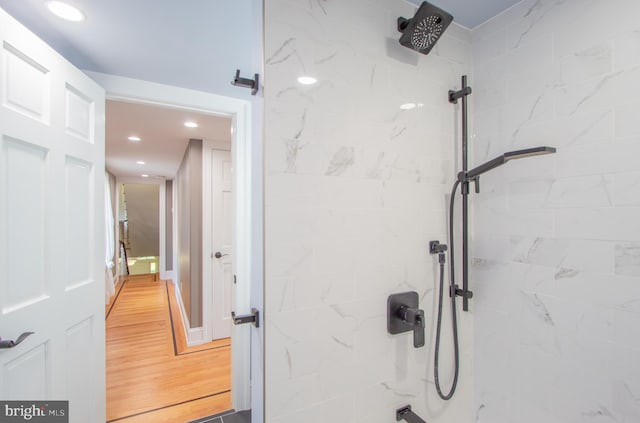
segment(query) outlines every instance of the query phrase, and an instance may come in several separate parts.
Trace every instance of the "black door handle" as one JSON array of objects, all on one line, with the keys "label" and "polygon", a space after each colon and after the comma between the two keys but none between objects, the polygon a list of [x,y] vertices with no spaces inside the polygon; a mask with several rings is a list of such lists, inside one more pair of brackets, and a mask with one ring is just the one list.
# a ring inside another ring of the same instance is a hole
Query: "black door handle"
[{"label": "black door handle", "polygon": [[228,256],[230,254],[223,254],[219,251],[214,254],[215,258],[218,258],[219,259],[224,256]]},{"label": "black door handle", "polygon": [[2,340],[0,337],[0,349],[3,349],[12,348],[16,346],[22,342],[29,336],[35,333],[33,332],[23,332],[15,341],[11,340]]}]

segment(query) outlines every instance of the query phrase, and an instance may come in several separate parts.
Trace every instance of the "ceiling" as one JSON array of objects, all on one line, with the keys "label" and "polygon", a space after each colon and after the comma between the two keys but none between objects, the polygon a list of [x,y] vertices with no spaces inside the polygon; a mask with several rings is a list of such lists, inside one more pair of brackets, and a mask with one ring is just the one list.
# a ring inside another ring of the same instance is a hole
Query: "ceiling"
[{"label": "ceiling", "polygon": [[[80,69],[172,85],[244,99],[251,98],[249,90],[230,85],[237,69],[241,69],[242,77],[259,73],[262,67],[262,0],[65,0],[85,12],[87,20],[80,24],[65,21],[49,13],[44,4],[46,0],[0,0],[0,6],[44,40]],[[182,126],[188,112],[110,101],[107,105],[107,168],[117,176],[138,176],[142,173],[170,178],[174,176],[180,163],[189,138],[226,140],[230,138],[230,120],[218,117],[201,115],[197,117],[202,126],[195,130]],[[430,0],[434,4],[451,13],[459,24],[472,28],[513,5],[520,0]],[[144,141],[136,145],[126,140],[132,132],[138,132]],[[406,0],[417,5],[421,4],[421,0]],[[135,164],[137,160],[146,161],[144,166]]]},{"label": "ceiling", "polygon": [[[431,3],[448,12],[455,17],[453,21],[468,28],[472,29],[481,24],[512,6],[520,2],[522,0],[430,0]],[[407,0],[411,3],[418,5],[422,4],[422,0]]]},{"label": "ceiling", "polygon": [[[175,175],[184,155],[189,139],[194,138],[228,142],[231,146],[231,118],[196,113],[186,110],[164,108],[142,104],[108,100],[106,104],[106,169],[116,176],[125,176],[140,177],[143,173],[152,177],[163,177],[171,180]],[[183,123],[188,120],[198,122],[198,128],[186,128]],[[133,135],[140,137],[142,141],[136,142],[129,141],[128,137]],[[144,165],[137,164],[136,161],[145,161]]]},{"label": "ceiling", "polygon": [[229,85],[237,69],[241,69],[243,74],[252,75],[261,69],[261,40],[260,25],[252,25],[254,15],[261,13],[257,6],[261,1],[250,0],[64,0],[84,11],[87,17],[86,22],[76,23],[65,21],[51,14],[45,6],[45,0],[0,0],[0,7],[17,19],[80,69],[150,81],[240,98],[250,98],[249,90]]}]

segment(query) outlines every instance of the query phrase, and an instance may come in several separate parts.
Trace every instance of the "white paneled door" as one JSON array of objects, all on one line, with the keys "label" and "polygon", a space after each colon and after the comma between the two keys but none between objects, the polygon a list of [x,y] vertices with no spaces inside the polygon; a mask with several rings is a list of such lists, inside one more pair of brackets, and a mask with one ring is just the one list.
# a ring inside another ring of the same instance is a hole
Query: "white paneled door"
[{"label": "white paneled door", "polygon": [[104,298],[104,90],[12,18],[0,8],[0,338],[15,339],[23,332],[35,332],[14,348],[0,349],[0,398],[4,400],[70,400],[70,422],[105,422]]},{"label": "white paneled door", "polygon": [[212,268],[213,298],[213,339],[231,337],[231,309],[233,290],[233,226],[234,200],[232,192],[232,163],[230,151],[211,149],[212,177],[212,237],[215,254]]}]

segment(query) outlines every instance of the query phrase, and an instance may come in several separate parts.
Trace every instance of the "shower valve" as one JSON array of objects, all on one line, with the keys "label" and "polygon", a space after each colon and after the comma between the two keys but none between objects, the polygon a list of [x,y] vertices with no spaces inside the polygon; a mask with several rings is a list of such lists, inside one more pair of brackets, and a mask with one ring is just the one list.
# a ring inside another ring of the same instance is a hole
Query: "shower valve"
[{"label": "shower valve", "polygon": [[424,311],[418,308],[419,298],[417,292],[406,292],[402,293],[389,295],[387,305],[387,322],[388,332],[392,334],[396,334],[413,331],[413,342],[415,349],[424,346],[425,342],[425,318]]}]

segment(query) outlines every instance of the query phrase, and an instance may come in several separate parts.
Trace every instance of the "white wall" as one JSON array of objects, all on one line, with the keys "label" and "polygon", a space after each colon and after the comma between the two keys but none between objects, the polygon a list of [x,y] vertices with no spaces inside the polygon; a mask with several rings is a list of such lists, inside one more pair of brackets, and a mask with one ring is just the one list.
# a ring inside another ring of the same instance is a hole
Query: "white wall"
[{"label": "white wall", "polygon": [[[459,138],[459,109],[447,102],[447,90],[459,88],[461,74],[471,72],[470,32],[452,25],[430,56],[422,56],[397,44],[396,17],[413,15],[416,8],[400,0],[377,2],[362,0],[314,2],[268,0],[265,7],[265,180],[266,422],[354,422],[385,423],[395,421],[395,409],[408,403],[430,423],[472,421],[472,330],[469,313],[461,316],[462,370],[458,394],[449,404],[438,400],[432,380],[436,260],[428,254],[428,240],[446,238],[445,203],[454,175],[454,155]],[[413,349],[411,334],[390,336],[386,330],[386,303],[389,293],[417,290],[428,319],[427,347]],[[451,357],[449,320],[445,319],[441,377],[446,387],[450,382]],[[295,78],[305,73],[319,78],[318,84],[309,88],[298,85]],[[401,112],[399,105],[409,102],[423,103],[423,107]]]},{"label": "white wall", "polygon": [[638,115],[640,103],[640,3],[635,0],[600,1],[596,0],[525,0],[514,8],[473,31],[476,165],[504,151],[539,145],[557,146],[558,154],[509,163],[482,178],[482,192],[474,197],[474,266],[471,273],[475,299],[475,405],[478,422],[507,423],[640,422],[640,214],[640,129]]}]

